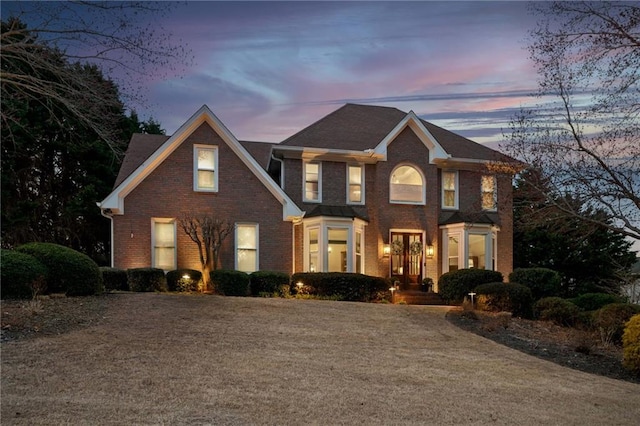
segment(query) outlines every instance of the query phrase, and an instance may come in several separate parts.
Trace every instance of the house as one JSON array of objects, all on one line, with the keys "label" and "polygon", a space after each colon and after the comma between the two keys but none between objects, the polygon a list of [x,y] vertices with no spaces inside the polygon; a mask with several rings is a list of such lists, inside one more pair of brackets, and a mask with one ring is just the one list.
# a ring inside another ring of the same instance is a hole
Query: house
[{"label": "house", "polygon": [[239,141],[205,105],[171,136],[133,135],[112,193],[99,204],[103,214],[111,219],[112,265],[121,268],[152,266],[165,269],[188,268],[200,269],[197,247],[181,229],[177,220],[187,212],[208,212],[235,224],[235,234],[225,240],[221,253],[222,267],[250,272],[257,270],[355,272],[399,279],[404,290],[417,289],[424,278],[438,279],[443,273],[463,268],[495,269],[508,276],[512,269],[512,175],[495,166],[513,161],[505,155],[420,119],[415,113],[387,107],[347,104],[278,144]]}]

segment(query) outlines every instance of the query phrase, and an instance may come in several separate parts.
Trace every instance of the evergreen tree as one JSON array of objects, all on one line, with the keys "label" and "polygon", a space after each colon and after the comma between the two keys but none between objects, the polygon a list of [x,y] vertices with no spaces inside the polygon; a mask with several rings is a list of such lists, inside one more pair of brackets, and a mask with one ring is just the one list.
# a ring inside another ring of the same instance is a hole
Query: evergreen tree
[{"label": "evergreen tree", "polygon": [[[609,223],[612,219],[606,216],[605,212],[586,205],[576,198],[566,195],[551,205],[537,190],[531,190],[532,185],[537,189],[546,184],[541,174],[529,169],[517,179],[514,194],[514,268],[545,267],[558,271],[562,277],[563,297],[570,297],[589,292],[599,292],[618,293],[623,282],[622,277],[636,260],[635,253],[631,251],[631,243],[609,227],[597,223]],[[580,210],[582,216],[594,220],[583,220],[577,217],[568,217],[557,209],[553,208],[554,204],[563,205],[571,205],[572,209]]]}]

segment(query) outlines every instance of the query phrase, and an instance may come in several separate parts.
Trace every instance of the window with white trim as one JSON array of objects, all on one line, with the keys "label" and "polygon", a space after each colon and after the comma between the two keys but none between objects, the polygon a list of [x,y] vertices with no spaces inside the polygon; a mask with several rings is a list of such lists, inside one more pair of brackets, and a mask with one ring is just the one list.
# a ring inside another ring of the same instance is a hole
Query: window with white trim
[{"label": "window with white trim", "polygon": [[216,146],[206,145],[194,145],[194,191],[216,192],[218,189],[218,149]]},{"label": "window with white trim", "polygon": [[321,175],[321,163],[317,162],[305,162],[304,165],[303,176],[304,180],[303,195],[303,200],[306,202],[321,202],[321,192],[322,188]]},{"label": "window with white trim", "polygon": [[361,165],[347,165],[347,202],[350,204],[364,204],[364,167]]},{"label": "window with white trim", "polygon": [[442,171],[442,209],[458,209],[458,173],[455,171]]},{"label": "window with white trim", "polygon": [[495,270],[496,266],[497,234],[498,228],[492,225],[486,224],[477,224],[461,223],[442,226],[442,240],[444,243],[444,253],[446,253],[442,260],[443,273],[469,268],[480,269]]},{"label": "window with white trim", "polygon": [[166,270],[172,270],[176,269],[176,226],[174,219],[153,218],[152,221],[152,267]]},{"label": "window with white trim", "polygon": [[493,175],[483,175],[481,178],[481,185],[482,209],[495,211],[497,208],[497,192],[496,177]]},{"label": "window with white trim", "polygon": [[236,270],[237,270],[249,273],[257,271],[259,266],[258,245],[258,224],[236,224]]},{"label": "window with white trim", "polygon": [[364,246],[364,234],[366,222],[359,219],[343,218],[323,218],[315,217],[303,220],[304,237],[303,246],[304,271],[311,272],[361,272],[365,271]]},{"label": "window with white trim", "polygon": [[417,168],[409,165],[402,165],[395,168],[392,173],[390,179],[390,202],[401,204],[425,204],[425,191],[424,178]]}]

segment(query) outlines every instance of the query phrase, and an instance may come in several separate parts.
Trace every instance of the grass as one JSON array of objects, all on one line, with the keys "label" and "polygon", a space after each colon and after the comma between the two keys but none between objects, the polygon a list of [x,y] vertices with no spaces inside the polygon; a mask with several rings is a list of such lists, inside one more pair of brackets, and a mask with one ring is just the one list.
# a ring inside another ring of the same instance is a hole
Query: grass
[{"label": "grass", "polygon": [[154,294],[111,294],[100,321],[58,336],[4,342],[2,346],[1,411],[3,425],[22,424],[426,424],[635,424],[640,416],[640,386],[571,370],[527,355],[458,329],[444,319],[447,308],[309,300]]}]

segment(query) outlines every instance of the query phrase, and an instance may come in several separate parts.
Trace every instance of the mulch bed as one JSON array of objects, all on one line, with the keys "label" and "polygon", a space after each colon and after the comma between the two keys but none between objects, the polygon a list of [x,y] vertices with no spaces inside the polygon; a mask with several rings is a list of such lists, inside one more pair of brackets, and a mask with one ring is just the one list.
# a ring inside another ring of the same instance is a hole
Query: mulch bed
[{"label": "mulch bed", "polygon": [[604,347],[597,332],[558,326],[550,322],[527,320],[519,318],[512,318],[504,313],[493,313],[474,311],[478,319],[469,318],[461,308],[448,312],[447,319],[453,324],[463,329],[519,351],[574,369],[615,379],[623,380],[635,383],[640,383],[640,376],[632,374],[622,366],[622,347]]}]

